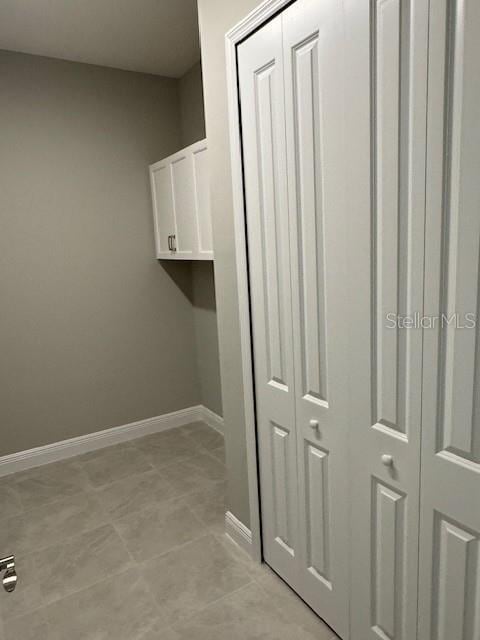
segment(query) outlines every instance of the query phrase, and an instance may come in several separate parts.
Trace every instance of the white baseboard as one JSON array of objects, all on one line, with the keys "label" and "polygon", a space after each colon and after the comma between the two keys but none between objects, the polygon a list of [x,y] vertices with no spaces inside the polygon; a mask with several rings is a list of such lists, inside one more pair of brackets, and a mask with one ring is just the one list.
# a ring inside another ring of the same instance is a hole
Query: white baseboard
[{"label": "white baseboard", "polygon": [[0,457],[0,477],[35,467],[69,458],[74,456],[117,444],[150,434],[159,432],[182,426],[195,421],[203,421],[222,433],[223,420],[214,413],[202,405],[192,407],[119,426],[16,453]]},{"label": "white baseboard", "polygon": [[228,536],[251,556],[253,556],[252,531],[239,520],[228,510],[225,515],[225,531]]},{"label": "white baseboard", "polygon": [[212,428],[219,432],[220,434],[224,435],[224,419],[220,416],[208,408],[203,405],[200,405],[201,415],[202,415],[201,419]]}]

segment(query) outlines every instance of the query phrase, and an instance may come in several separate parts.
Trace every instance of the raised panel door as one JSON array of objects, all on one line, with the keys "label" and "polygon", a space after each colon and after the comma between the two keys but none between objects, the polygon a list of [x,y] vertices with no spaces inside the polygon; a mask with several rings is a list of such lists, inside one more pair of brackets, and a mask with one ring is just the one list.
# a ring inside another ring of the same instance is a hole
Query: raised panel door
[{"label": "raised panel door", "polygon": [[425,290],[425,313],[428,326],[425,330],[424,349],[420,556],[419,637],[426,640],[477,640],[480,636],[480,443],[479,382],[480,344],[478,328],[480,244],[480,122],[479,118],[480,86],[478,63],[480,56],[480,4],[474,0],[439,0],[430,4],[428,118]]},{"label": "raised panel door", "polygon": [[412,640],[416,638],[417,606],[421,423],[422,330],[414,324],[423,308],[425,192],[425,152],[428,13],[428,0],[347,0],[346,9],[348,83],[346,121],[349,186],[348,228],[349,332],[350,409],[351,555],[351,636],[353,640]]},{"label": "raised panel door", "polygon": [[281,17],[273,20],[239,46],[239,82],[241,106],[244,177],[255,379],[256,412],[259,449],[263,547],[265,560],[290,584],[298,590],[298,544],[297,453],[291,299],[289,225],[287,190],[284,99],[284,80]]},{"label": "raised panel door", "polygon": [[345,289],[346,237],[345,216],[345,173],[343,169],[343,119],[344,69],[341,54],[344,39],[342,5],[335,0],[299,0],[282,12],[284,53],[288,183],[295,376],[295,390],[299,517],[298,566],[300,593],[312,608],[342,637],[348,638],[348,486],[347,321]]}]

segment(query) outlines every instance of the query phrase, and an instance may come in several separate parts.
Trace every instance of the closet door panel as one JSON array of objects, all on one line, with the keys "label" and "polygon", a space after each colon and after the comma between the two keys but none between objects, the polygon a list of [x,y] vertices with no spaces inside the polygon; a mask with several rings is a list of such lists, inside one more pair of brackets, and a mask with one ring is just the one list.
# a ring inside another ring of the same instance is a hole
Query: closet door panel
[{"label": "closet door panel", "polygon": [[356,640],[411,640],[416,637],[418,536],[421,412],[422,333],[414,323],[423,306],[426,93],[428,0],[382,0],[355,2],[347,0],[348,67],[350,71],[347,105],[356,105],[346,111],[348,141],[350,146],[349,277],[351,306],[349,363],[351,374],[350,421],[352,562],[351,611],[352,638]]},{"label": "closet door panel", "polygon": [[264,555],[268,563],[295,588],[297,588],[297,458],[291,305],[290,259],[286,168],[283,64],[281,18],[276,18],[238,47],[239,75],[242,120],[243,150],[253,342],[261,488]]},{"label": "closet door panel", "polygon": [[419,638],[473,640],[480,637],[480,461],[479,368],[480,340],[478,328],[480,243],[480,186],[478,170],[480,166],[480,126],[479,122],[480,82],[478,74],[480,7],[474,0],[440,1],[431,4],[430,19],[426,256],[425,312],[428,318],[438,317],[425,332],[423,433],[422,438],[422,468]]},{"label": "closet door panel", "polygon": [[283,12],[286,117],[293,315],[298,465],[299,519],[299,571],[302,597],[343,637],[348,637],[348,489],[346,384],[347,380],[345,290],[345,225],[343,152],[343,67],[340,53],[343,47],[342,6],[335,0],[299,0]]}]

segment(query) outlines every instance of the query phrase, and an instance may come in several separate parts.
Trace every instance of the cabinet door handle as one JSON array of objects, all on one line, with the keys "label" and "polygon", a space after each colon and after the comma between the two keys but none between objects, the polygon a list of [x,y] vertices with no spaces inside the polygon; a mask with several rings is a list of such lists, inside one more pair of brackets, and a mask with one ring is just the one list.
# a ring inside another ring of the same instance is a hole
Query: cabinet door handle
[{"label": "cabinet door handle", "polygon": [[176,236],[175,234],[171,236],[172,240],[172,251],[176,252],[175,251],[177,250],[176,245]]},{"label": "cabinet door handle", "polygon": [[168,237],[168,249],[171,250],[172,250],[172,246],[171,241],[172,237],[170,234]]}]

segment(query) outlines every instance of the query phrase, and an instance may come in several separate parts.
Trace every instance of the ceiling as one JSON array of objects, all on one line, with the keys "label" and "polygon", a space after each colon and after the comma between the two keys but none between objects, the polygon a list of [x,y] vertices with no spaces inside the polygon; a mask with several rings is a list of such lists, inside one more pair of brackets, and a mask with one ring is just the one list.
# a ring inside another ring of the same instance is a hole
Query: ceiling
[{"label": "ceiling", "polygon": [[0,48],[56,58],[172,77],[181,77],[200,57],[196,0],[0,0]]}]

